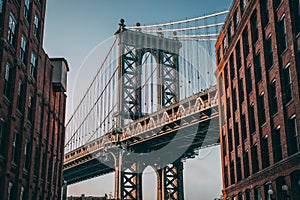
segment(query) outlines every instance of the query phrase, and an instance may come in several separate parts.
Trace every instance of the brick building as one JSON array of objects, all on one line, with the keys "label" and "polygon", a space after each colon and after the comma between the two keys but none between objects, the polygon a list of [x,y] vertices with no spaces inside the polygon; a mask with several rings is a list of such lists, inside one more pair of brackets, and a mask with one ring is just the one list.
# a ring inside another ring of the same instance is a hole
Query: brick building
[{"label": "brick building", "polygon": [[222,161],[223,194],[226,199],[248,200],[257,199],[300,199],[300,153],[299,149],[300,135],[300,100],[299,96],[300,86],[300,9],[298,0],[234,0],[228,16],[216,44],[217,69],[215,74],[218,82],[220,119],[219,117]]},{"label": "brick building", "polygon": [[66,60],[62,58],[50,59],[43,49],[43,32],[46,0],[0,0],[0,117],[0,199],[52,199],[60,199],[62,180],[62,171],[64,147],[64,139],[65,107],[66,97],[65,95],[68,66]]}]

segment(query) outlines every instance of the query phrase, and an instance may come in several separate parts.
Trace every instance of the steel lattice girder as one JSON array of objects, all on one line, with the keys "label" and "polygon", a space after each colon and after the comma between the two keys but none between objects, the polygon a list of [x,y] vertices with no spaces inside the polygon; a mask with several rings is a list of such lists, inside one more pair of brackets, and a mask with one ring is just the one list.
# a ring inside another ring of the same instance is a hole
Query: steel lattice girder
[{"label": "steel lattice girder", "polygon": [[179,96],[179,82],[178,61],[178,55],[173,53],[161,52],[161,56],[160,63],[162,66],[162,105],[165,106],[169,106],[177,102],[177,100]]},{"label": "steel lattice girder", "polygon": [[184,199],[183,190],[183,164],[181,161],[177,161],[172,164],[168,165],[164,168],[164,184],[165,192],[164,190],[165,196],[165,200],[170,200],[168,199],[177,200],[182,200]]},{"label": "steel lattice girder", "polygon": [[122,195],[121,199],[125,199],[136,200],[140,198],[139,195],[141,193],[142,187],[141,189],[141,184],[139,180],[141,179],[141,174],[139,173],[137,173],[137,169],[138,165],[135,163],[129,166],[125,167],[124,165],[121,175],[121,181]]}]

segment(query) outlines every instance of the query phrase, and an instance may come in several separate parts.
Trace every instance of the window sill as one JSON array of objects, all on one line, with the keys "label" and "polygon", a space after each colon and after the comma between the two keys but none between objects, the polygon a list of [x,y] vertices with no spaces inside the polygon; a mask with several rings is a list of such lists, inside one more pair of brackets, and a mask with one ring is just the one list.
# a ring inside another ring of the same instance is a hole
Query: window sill
[{"label": "window sill", "polygon": [[269,72],[273,69],[274,65],[274,63],[269,67],[267,67],[267,71]]},{"label": "window sill", "polygon": [[23,114],[17,107],[17,114],[20,118],[21,116],[22,118]]},{"label": "window sill", "polygon": [[[281,54],[280,52],[280,57],[283,57],[284,55],[284,53],[285,55],[288,50],[288,47],[286,47],[282,52]],[[285,64],[284,66],[286,66]]]},{"label": "window sill", "polygon": [[11,104],[11,102],[7,96],[5,95],[3,95],[3,99],[4,99],[6,104],[9,105]]},{"label": "window sill", "polygon": [[287,107],[294,102],[293,96],[288,102],[283,105],[286,107]]}]

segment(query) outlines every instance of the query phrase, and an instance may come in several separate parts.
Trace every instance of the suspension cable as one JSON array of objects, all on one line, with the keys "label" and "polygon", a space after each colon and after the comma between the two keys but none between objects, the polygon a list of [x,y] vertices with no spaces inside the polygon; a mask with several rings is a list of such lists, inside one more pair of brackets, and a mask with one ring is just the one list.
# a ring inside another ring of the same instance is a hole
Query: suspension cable
[{"label": "suspension cable", "polygon": [[215,17],[221,15],[223,15],[229,13],[229,11],[227,10],[220,12],[204,16],[194,18],[190,19],[183,20],[179,21],[172,22],[159,24],[148,25],[142,26],[129,26],[126,28],[132,29],[149,28],[165,26],[170,26],[172,25],[185,23],[189,22],[196,21],[208,18]]},{"label": "suspension cable", "polygon": [[110,77],[104,88],[102,90],[100,94],[91,108],[85,117],[80,124],[76,130],[70,138],[66,144],[65,147],[69,144],[70,141],[74,138],[76,134],[82,126],[86,120],[87,118],[90,114],[98,102],[100,98],[101,98],[105,91],[108,86],[116,73],[118,69],[118,68],[117,66],[113,73]]},{"label": "suspension cable", "polygon": [[76,114],[80,107],[87,95],[96,79],[104,65],[108,58],[117,40],[117,39],[116,37],[112,45],[109,50],[109,51],[101,65],[92,81],[89,86],[85,93],[80,102],[77,106],[72,115],[69,119],[67,123],[66,122],[66,127],[67,127],[73,118],[75,114]]}]

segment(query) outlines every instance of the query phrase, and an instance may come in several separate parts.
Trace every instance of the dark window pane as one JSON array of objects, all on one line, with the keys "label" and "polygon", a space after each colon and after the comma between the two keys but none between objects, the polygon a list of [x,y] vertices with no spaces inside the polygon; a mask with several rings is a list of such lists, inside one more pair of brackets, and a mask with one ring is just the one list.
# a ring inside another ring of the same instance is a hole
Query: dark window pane
[{"label": "dark window pane", "polygon": [[274,162],[278,162],[278,161],[282,160],[282,145],[281,140],[280,129],[277,129],[273,131],[272,141],[272,145],[273,151]]}]

